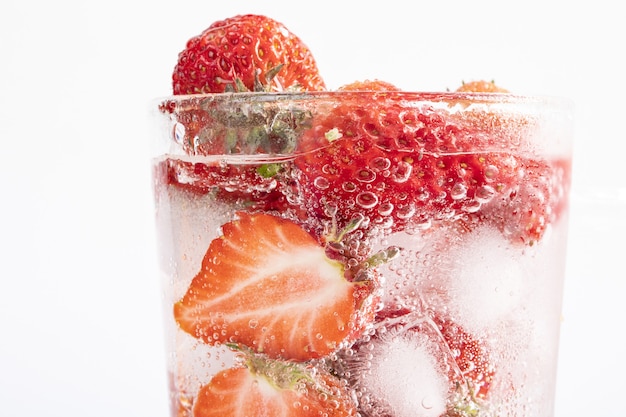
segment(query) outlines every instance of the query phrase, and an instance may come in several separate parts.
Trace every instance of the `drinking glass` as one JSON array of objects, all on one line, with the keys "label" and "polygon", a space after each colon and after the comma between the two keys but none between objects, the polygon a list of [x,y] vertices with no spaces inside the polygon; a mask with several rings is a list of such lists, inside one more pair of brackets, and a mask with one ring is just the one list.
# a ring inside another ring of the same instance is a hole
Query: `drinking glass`
[{"label": "drinking glass", "polygon": [[485,416],[552,417],[567,234],[572,142],[572,105],[566,99],[486,93],[427,93],[387,91],[340,91],[332,92],[231,93],[165,97],[158,101],[158,137],[153,163],[157,227],[172,416],[386,416],[390,417]]}]

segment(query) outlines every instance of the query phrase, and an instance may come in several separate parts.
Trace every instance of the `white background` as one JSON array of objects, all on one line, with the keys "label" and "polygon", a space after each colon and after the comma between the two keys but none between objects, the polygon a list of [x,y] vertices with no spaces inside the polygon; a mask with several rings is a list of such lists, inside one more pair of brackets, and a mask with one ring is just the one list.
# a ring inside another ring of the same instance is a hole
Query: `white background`
[{"label": "white background", "polygon": [[263,13],[283,22],[310,46],[330,88],[358,79],[375,78],[387,80],[407,90],[444,90],[476,78],[492,79],[515,92],[568,96],[576,102],[577,114],[575,178],[570,254],[566,285],[556,417],[623,416],[626,368],[622,335],[625,309],[626,172],[624,167],[626,78],[624,17],[613,0],[578,1],[364,1],[155,1],[4,0],[0,8],[0,289],[0,416],[167,417],[166,387],[160,315],[159,284],[156,272],[149,161],[150,99],[170,94],[171,71],[184,42],[214,21],[245,12]]}]

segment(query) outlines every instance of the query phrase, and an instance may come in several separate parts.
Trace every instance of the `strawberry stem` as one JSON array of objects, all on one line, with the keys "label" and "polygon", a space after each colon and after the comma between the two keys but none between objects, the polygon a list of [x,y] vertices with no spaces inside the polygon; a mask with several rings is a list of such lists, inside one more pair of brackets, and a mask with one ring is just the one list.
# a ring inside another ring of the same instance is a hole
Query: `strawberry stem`
[{"label": "strawberry stem", "polygon": [[315,386],[315,379],[305,366],[296,362],[269,358],[262,354],[256,353],[248,346],[237,343],[224,343],[228,348],[239,353],[242,357],[245,366],[253,375],[262,376],[273,386],[278,389],[298,390],[303,382],[309,386]]},{"label": "strawberry stem", "polygon": [[402,248],[395,246],[391,246],[387,248],[376,253],[370,257],[364,262],[364,266],[368,268],[372,268],[389,262],[398,256]]},{"label": "strawberry stem", "polygon": [[266,87],[269,91],[269,85],[273,79],[280,71],[283,67],[285,65],[281,63],[267,71],[266,76],[265,74]]},{"label": "strawberry stem", "polygon": [[282,164],[278,163],[270,163],[268,164],[264,164],[260,166],[257,168],[257,172],[261,177],[265,178],[269,178],[273,177],[279,173],[282,167]]},{"label": "strawberry stem", "polygon": [[[361,215],[352,218],[340,232],[337,232],[337,225],[336,218],[332,212],[330,230],[326,233],[325,240],[328,243],[336,244],[341,243],[346,235],[350,233],[359,228],[365,218]],[[328,208],[328,211],[335,211]]]},{"label": "strawberry stem", "polygon": [[469,387],[465,387],[468,389],[463,389],[463,385],[457,382],[456,387],[456,393],[448,407],[448,412],[446,413],[446,417],[492,417],[494,414],[484,407],[475,396],[473,390]]}]

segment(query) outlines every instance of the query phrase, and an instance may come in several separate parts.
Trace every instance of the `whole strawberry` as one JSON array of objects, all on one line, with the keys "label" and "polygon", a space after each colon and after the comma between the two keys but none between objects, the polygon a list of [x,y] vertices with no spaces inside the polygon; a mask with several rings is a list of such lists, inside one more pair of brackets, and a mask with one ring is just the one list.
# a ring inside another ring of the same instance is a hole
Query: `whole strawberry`
[{"label": "whole strawberry", "polygon": [[497,85],[496,85],[494,81],[478,80],[467,82],[463,82],[461,86],[456,89],[456,92],[465,92],[488,93],[509,93],[508,90]]},{"label": "whole strawberry", "polygon": [[237,16],[216,22],[199,35],[190,39],[185,48],[180,54],[173,75],[173,91],[174,95],[213,93],[221,93],[227,91],[272,91],[295,90],[316,91],[325,89],[325,85],[318,71],[316,63],[308,47],[282,24],[265,16],[248,14]]},{"label": "whole strawberry", "polygon": [[[558,186],[566,168],[511,151],[510,146],[523,132],[528,121],[511,117],[501,120],[497,115],[484,112],[456,112],[430,104],[439,99],[436,95],[417,96],[413,94],[379,89],[366,83],[358,86],[357,91],[344,90],[341,102],[328,113],[317,115],[302,141],[304,152],[296,157],[295,163],[302,173],[302,192],[312,216],[336,223],[339,229],[360,217],[365,217],[371,225],[394,231],[429,227],[433,222],[463,219],[491,222],[512,240],[524,244],[535,244],[559,214],[563,193]],[[425,99],[422,104],[407,106],[405,100],[416,100]]]}]

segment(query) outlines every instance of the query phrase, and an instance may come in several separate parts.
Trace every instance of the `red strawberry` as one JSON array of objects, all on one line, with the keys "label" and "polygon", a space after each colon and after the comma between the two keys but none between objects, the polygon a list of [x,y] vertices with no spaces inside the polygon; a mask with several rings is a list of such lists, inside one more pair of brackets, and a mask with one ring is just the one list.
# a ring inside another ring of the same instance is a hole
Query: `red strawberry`
[{"label": "red strawberry", "polygon": [[209,344],[226,343],[241,344],[270,357],[304,361],[325,356],[357,337],[371,317],[373,284],[371,280],[352,282],[346,279],[343,265],[327,257],[324,248],[309,234],[293,222],[265,214],[239,213],[239,219],[222,226],[223,236],[213,240],[203,260],[201,270],[193,280],[185,296],[174,307],[175,318],[182,329]]},{"label": "red strawberry", "polygon": [[[228,19],[214,23],[201,34],[189,40],[185,49],[181,52],[173,74],[173,91],[175,95],[210,93],[257,91],[315,91],[324,90],[325,86],[312,55],[304,43],[281,24],[267,17],[258,15],[239,15]],[[264,140],[274,152],[284,151],[289,146],[283,142],[292,135],[282,130],[291,120],[281,120],[281,115],[271,114],[251,114],[248,122],[240,120],[241,107],[222,107],[218,104],[213,105],[201,95],[197,100],[189,98],[188,102],[171,100],[162,104],[160,110],[176,119],[176,137],[186,154],[216,155],[234,153],[232,142],[238,129],[251,133],[251,141]],[[259,129],[272,125],[264,134],[264,139],[258,138]],[[247,128],[242,128],[242,123],[247,124]]]},{"label": "red strawberry", "polygon": [[513,184],[504,195],[482,210],[479,216],[494,224],[512,241],[529,245],[533,245],[541,239],[551,225],[559,219],[567,204],[571,171],[571,161],[566,159],[560,159],[552,161],[545,161],[529,159],[520,159],[518,184]]},{"label": "red strawberry", "polygon": [[371,224],[398,230],[413,226],[421,227],[434,221],[481,216],[492,207],[505,208],[510,214],[494,217],[494,223],[513,240],[530,244],[540,238],[553,217],[554,207],[562,199],[562,195],[554,195],[553,185],[558,185],[559,169],[547,163],[515,155],[507,144],[525,124],[525,120],[508,120],[509,125],[493,133],[486,133],[483,124],[490,123],[475,120],[478,116],[464,118],[426,104],[418,106],[403,105],[402,100],[420,98],[409,94],[375,91],[370,93],[344,92],[341,103],[329,114],[317,116],[302,142],[310,151],[296,158],[296,164],[304,174],[303,189],[313,216],[334,219],[340,227],[360,215],[366,216]]},{"label": "red strawberry", "polygon": [[[458,324],[451,320],[434,315],[432,321],[421,318],[417,326],[409,326],[403,331],[424,332],[435,338],[440,334],[456,366],[444,365],[450,369],[450,380],[468,385],[472,394],[478,398],[484,398],[488,392],[495,373],[495,368],[486,345],[484,341],[471,335]],[[376,323],[399,323],[403,325],[414,315],[409,308],[400,307],[400,308],[381,310],[376,317]],[[438,330],[437,336],[431,332],[433,327]],[[458,378],[462,376],[462,382]]]},{"label": "red strawberry", "polygon": [[220,372],[209,383],[200,389],[193,408],[193,417],[246,417],[269,416],[296,417],[347,417],[356,415],[356,409],[346,388],[338,379],[323,371],[312,372],[292,363],[266,362],[260,358],[256,358],[246,367],[232,368]]},{"label": "red strawberry", "polygon": [[367,80],[363,81],[356,81],[345,85],[340,87],[337,91],[399,91],[399,89],[394,85],[385,81],[379,80]]},{"label": "red strawberry", "polygon": [[279,91],[293,89],[312,91],[326,89],[312,54],[303,42],[280,23],[268,17],[248,14],[240,15],[216,22],[199,35],[190,39],[180,55],[173,74],[173,94],[221,93],[225,91],[259,90],[259,83],[265,84],[262,89],[270,91]]},{"label": "red strawberry", "polygon": [[283,192],[283,188],[287,186],[289,182],[283,178],[278,180],[278,172],[282,169],[280,164],[251,165],[225,165],[216,163],[212,164],[174,159],[167,159],[157,163],[156,174],[162,182],[200,195],[212,193],[216,200],[230,204],[235,207],[244,208],[249,210],[274,211],[284,214],[293,212],[298,218],[304,216],[301,207],[290,203]]},{"label": "red strawberry", "polygon": [[[336,374],[348,380],[352,387],[360,394],[359,410],[363,416],[373,416],[415,415],[420,416],[465,415],[460,410],[479,410],[481,400],[487,394],[493,371],[487,351],[482,342],[463,332],[461,328],[449,321],[434,321],[428,316],[405,309],[381,311],[377,316],[376,331],[370,337],[362,339],[352,346],[347,354],[340,353],[339,361],[331,363]],[[406,391],[406,386],[410,386],[412,390]]]},{"label": "red strawberry", "polygon": [[484,343],[467,332],[462,327],[450,320],[436,318],[434,319],[454,358],[459,371],[461,372],[465,381],[469,386],[472,393],[479,398],[483,398],[488,394],[491,383],[495,374],[495,368],[489,356],[488,350]]},{"label": "red strawberry", "polygon": [[509,91],[503,88],[496,85],[494,81],[477,80],[475,81],[467,82],[466,84],[465,82],[455,91],[460,92],[470,92],[499,93],[509,93]]}]

